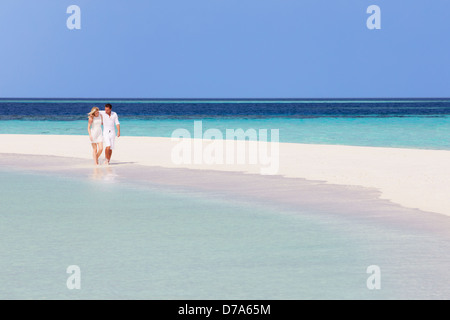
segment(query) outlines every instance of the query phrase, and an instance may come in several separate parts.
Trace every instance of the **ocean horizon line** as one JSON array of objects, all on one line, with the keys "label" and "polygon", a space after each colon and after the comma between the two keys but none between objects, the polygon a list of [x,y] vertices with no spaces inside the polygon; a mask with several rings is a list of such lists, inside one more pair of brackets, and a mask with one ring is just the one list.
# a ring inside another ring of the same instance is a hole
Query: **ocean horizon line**
[{"label": "ocean horizon line", "polygon": [[20,103],[35,103],[33,102],[46,103],[71,102],[76,103],[99,103],[110,102],[119,103],[123,102],[130,103],[210,103],[390,103],[404,103],[433,102],[450,102],[450,97],[430,98],[425,97],[417,98],[404,98],[398,97],[400,98],[0,98],[0,103],[6,103],[11,102]]}]

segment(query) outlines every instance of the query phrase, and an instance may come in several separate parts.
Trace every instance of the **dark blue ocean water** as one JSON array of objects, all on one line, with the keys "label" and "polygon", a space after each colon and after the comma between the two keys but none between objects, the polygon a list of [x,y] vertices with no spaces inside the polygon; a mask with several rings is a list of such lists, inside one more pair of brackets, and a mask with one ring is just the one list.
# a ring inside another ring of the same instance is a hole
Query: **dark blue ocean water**
[{"label": "dark blue ocean water", "polygon": [[0,99],[0,120],[25,119],[60,120],[75,120],[84,119],[86,114],[94,105],[103,109],[105,103],[112,103],[114,111],[122,116],[134,118],[212,118],[221,117],[254,118],[277,117],[302,118],[315,117],[390,117],[413,116],[437,116],[450,115],[450,99],[402,99],[391,100],[374,99],[358,100],[354,99],[322,100],[296,100],[292,99],[278,100],[257,100],[243,99],[235,100],[139,100],[135,99],[111,100],[74,99],[58,100],[39,99],[31,100],[14,100]]}]

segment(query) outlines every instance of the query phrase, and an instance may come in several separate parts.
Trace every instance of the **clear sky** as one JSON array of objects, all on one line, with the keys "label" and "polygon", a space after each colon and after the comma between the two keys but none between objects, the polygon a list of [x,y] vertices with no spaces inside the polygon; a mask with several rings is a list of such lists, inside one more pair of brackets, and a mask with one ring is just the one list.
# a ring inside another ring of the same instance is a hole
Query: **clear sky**
[{"label": "clear sky", "polygon": [[[304,98],[381,97],[450,97],[450,0],[198,0],[0,0],[0,97],[149,98]],[[81,9],[81,30],[69,30],[66,25],[68,5],[77,4]],[[369,30],[366,25],[368,7],[375,4],[381,8],[381,30]]]}]

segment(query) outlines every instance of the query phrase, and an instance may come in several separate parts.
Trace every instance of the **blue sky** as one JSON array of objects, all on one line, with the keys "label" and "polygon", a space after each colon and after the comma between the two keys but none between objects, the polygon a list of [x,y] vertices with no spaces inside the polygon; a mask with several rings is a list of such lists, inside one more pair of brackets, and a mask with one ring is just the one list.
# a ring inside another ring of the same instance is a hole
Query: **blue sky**
[{"label": "blue sky", "polygon": [[[450,1],[446,0],[369,0],[136,0],[132,1],[118,0],[1,0],[0,5],[0,97],[153,98],[302,98],[385,97],[450,97]],[[70,30],[66,27],[67,7],[74,4],[81,8],[81,30]],[[381,8],[381,30],[370,30],[366,27],[367,7],[374,4]]]}]

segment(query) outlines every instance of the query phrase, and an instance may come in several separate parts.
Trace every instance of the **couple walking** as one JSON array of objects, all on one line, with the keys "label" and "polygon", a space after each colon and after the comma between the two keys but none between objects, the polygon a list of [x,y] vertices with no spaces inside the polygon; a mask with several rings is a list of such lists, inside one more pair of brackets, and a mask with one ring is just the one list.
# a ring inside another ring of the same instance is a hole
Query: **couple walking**
[{"label": "couple walking", "polygon": [[[112,111],[112,108],[111,104],[105,104],[105,111],[100,111],[98,107],[93,107],[91,111],[88,115],[89,116],[88,127],[88,131],[93,150],[93,157],[96,165],[99,165],[99,158],[103,151],[103,146],[105,146],[105,159],[104,164],[109,165],[114,147],[116,132],[115,127],[117,127],[117,137],[120,137],[120,125],[118,117],[116,113]],[[103,132],[102,129],[102,124],[103,126]]]}]

